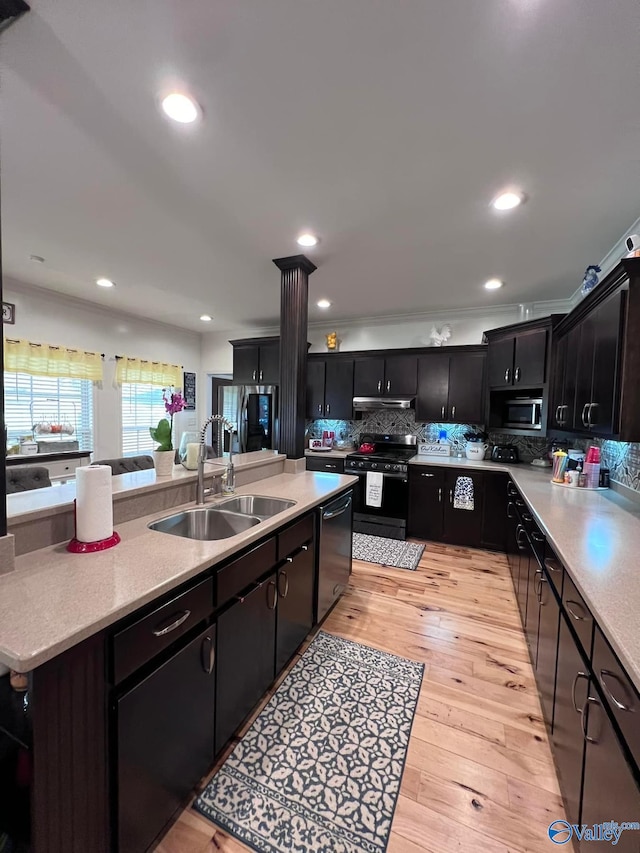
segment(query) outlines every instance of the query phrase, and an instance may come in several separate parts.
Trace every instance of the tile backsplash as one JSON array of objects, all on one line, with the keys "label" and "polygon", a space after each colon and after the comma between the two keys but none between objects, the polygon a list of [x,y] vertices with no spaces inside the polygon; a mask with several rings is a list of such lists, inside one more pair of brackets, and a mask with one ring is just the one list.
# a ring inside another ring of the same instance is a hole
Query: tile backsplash
[{"label": "tile backsplash", "polygon": [[[360,420],[312,420],[307,422],[308,437],[321,437],[323,430],[335,430],[337,440],[350,441],[357,445],[364,434],[379,433],[413,434],[421,441],[433,441],[438,439],[440,429],[444,429],[452,446],[452,455],[464,455],[465,442],[464,433],[478,430],[474,426],[456,424],[416,423],[414,410],[386,410],[368,413]],[[640,493],[640,444],[602,440],[572,439],[568,445],[586,450],[590,444],[601,446],[602,465],[610,468],[610,479]],[[526,462],[547,452],[549,439],[515,435],[489,434],[489,444],[510,443],[516,445],[521,459]]]}]

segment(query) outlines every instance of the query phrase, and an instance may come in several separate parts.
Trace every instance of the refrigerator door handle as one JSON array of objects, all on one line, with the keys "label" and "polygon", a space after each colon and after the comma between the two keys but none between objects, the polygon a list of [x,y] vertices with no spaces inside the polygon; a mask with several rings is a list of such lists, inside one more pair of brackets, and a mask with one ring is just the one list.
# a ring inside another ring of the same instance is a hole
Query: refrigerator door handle
[{"label": "refrigerator door handle", "polygon": [[237,427],[238,433],[238,453],[245,453],[247,447],[248,425],[248,395],[247,390],[245,387],[242,393],[239,416]]}]

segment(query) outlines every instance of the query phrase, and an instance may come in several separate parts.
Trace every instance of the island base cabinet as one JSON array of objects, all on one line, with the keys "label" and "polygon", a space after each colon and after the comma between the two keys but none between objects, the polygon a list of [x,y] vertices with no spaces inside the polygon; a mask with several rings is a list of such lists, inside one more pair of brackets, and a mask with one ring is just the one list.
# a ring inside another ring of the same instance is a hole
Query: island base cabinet
[{"label": "island base cabinet", "polygon": [[560,613],[560,606],[544,571],[540,578],[539,603],[539,628],[536,679],[544,717],[550,729],[553,729],[553,712],[556,676],[556,668]]},{"label": "island base cabinet", "polygon": [[[620,745],[611,722],[596,691],[592,690],[588,700],[587,722],[585,732],[586,745],[581,824],[591,827],[595,824],[615,821],[619,824],[640,821],[640,789]],[[611,841],[595,841],[585,842],[584,847],[590,850],[615,850],[624,853],[637,853],[640,849],[640,830],[624,830],[614,848]]]},{"label": "island base cabinet", "polygon": [[273,573],[242,596],[238,596],[235,603],[217,618],[217,697],[215,728],[215,749],[218,754],[275,679],[276,608],[277,602],[276,573]]},{"label": "island base cabinet", "polygon": [[277,587],[278,593],[277,616],[276,676],[280,673],[296,651],[313,626],[313,614],[315,575],[315,565],[313,544],[312,540],[298,551],[286,559],[284,566],[279,569],[277,575]]},{"label": "island base cabinet", "polygon": [[565,802],[567,819],[572,825],[580,821],[580,810],[584,748],[584,742],[582,728],[582,709],[587,700],[589,679],[587,666],[584,661],[563,615],[560,619],[556,685],[554,711],[554,724],[552,741],[557,769]]},{"label": "island base cabinet", "polygon": [[117,785],[118,789],[118,853],[144,853],[190,795],[195,786],[211,767],[214,757],[213,730],[212,722],[215,708],[215,626],[211,626],[193,639],[181,650],[119,699],[116,706],[118,741]]}]

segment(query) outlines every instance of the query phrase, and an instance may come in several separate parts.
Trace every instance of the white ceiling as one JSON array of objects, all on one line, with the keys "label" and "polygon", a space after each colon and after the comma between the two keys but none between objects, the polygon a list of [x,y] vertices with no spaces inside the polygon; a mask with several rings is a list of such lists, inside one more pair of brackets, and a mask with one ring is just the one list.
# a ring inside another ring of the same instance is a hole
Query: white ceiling
[{"label": "white ceiling", "polygon": [[[637,0],[196,0],[31,0],[32,11],[2,35],[2,219],[4,272],[14,278],[152,318],[205,332],[198,316],[205,311],[215,317],[205,330],[272,325],[279,314],[279,273],[270,259],[299,252],[294,238],[305,227],[317,231],[323,242],[308,254],[319,267],[311,279],[311,298],[329,297],[335,319],[568,298],[579,284],[586,265],[599,260],[640,213],[640,76],[637,56],[640,8]],[[176,86],[189,91],[204,108],[204,120],[197,126],[174,126],[158,111],[158,94]],[[498,190],[513,183],[525,189],[531,200],[512,214],[496,214],[487,205]],[[508,287],[489,295],[480,284],[493,275],[505,279]],[[92,283],[100,275],[116,280],[116,290],[102,291]],[[28,261],[31,253],[46,257],[44,266]]]}]

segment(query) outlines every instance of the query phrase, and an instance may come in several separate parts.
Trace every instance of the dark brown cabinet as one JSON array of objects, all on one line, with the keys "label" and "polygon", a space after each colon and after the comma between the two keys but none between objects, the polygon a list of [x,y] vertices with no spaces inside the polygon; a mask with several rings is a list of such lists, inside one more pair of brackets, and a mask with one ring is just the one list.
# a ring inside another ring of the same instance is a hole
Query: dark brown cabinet
[{"label": "dark brown cabinet", "polygon": [[507,485],[509,481],[508,474],[494,473],[486,473],[483,478],[484,487],[483,513],[481,547],[503,552],[507,550],[507,541],[509,520],[507,518],[507,506],[508,500]]},{"label": "dark brown cabinet", "polygon": [[[479,546],[482,537],[483,499],[483,475],[472,471],[412,466],[409,471],[409,503],[408,534],[412,536],[474,547]],[[458,504],[460,499],[470,486],[473,490],[473,509],[461,508]]]},{"label": "dark brown cabinet", "polygon": [[571,429],[574,423],[576,403],[576,387],[580,333],[580,328],[576,327],[570,332],[558,340],[555,348],[552,377],[551,402],[549,412],[549,423],[552,428],[559,429]]},{"label": "dark brown cabinet", "polygon": [[357,358],[355,362],[353,395],[357,397],[364,397],[387,396],[393,397],[404,396],[415,396],[417,389],[417,357],[413,355],[391,355],[387,357],[376,356]]},{"label": "dark brown cabinet", "polygon": [[579,823],[582,785],[582,775],[584,751],[584,742],[582,728],[582,710],[587,701],[589,681],[589,668],[583,657],[569,628],[564,613],[560,618],[556,684],[554,710],[554,723],[552,740],[557,768],[565,801],[568,822]]},{"label": "dark brown cabinet", "polygon": [[313,540],[312,538],[285,559],[285,563],[277,571],[277,589],[278,595],[277,610],[276,675],[281,671],[291,658],[313,626],[313,613],[315,574]]},{"label": "dark brown cabinet", "polygon": [[546,371],[547,329],[536,329],[516,334],[489,340],[487,360],[488,364],[488,382],[490,388],[501,388],[515,386],[524,388],[539,387],[545,383]]},{"label": "dark brown cabinet", "polygon": [[450,422],[474,424],[484,422],[484,378],[485,352],[474,353],[437,354],[421,356],[418,360],[418,395],[416,403],[416,420],[424,422]]},{"label": "dark brown cabinet", "polygon": [[220,751],[274,680],[275,668],[277,586],[275,571],[261,582],[256,584],[246,593],[237,597],[235,603],[218,617],[217,650],[217,699],[215,721],[215,744],[216,754]]},{"label": "dark brown cabinet", "polygon": [[314,358],[307,359],[307,391],[306,416],[310,419],[324,418],[346,420],[351,419],[353,415],[354,377],[354,360],[350,359],[332,357],[324,358]]},{"label": "dark brown cabinet", "polygon": [[195,786],[211,767],[214,757],[213,724],[215,709],[215,624],[201,632],[183,648],[120,698],[116,703],[118,805],[117,832],[119,853],[144,853],[174,814],[185,803]]},{"label": "dark brown cabinet", "polygon": [[556,670],[560,613],[560,605],[553,588],[553,582],[550,578],[545,568],[539,579],[539,629],[537,653],[536,679],[544,717],[550,728],[553,728],[553,710],[555,690]]},{"label": "dark brown cabinet", "polygon": [[233,382],[241,384],[279,384],[279,357],[280,353],[279,338],[262,338],[231,341],[233,348]]},{"label": "dark brown cabinet", "polygon": [[306,471],[316,471],[341,474],[344,473],[344,458],[339,458],[331,456],[327,456],[321,452],[314,456],[306,455]]}]

